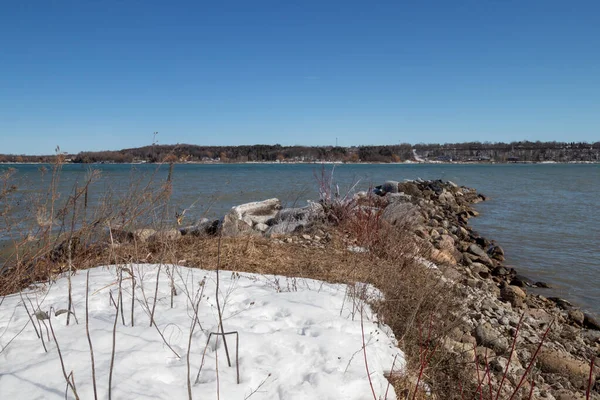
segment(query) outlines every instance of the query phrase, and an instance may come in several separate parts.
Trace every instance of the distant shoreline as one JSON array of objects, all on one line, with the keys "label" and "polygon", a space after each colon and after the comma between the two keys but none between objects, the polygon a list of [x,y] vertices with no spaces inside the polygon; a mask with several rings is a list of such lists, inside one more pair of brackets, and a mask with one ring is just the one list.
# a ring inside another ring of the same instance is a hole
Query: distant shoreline
[{"label": "distant shoreline", "polygon": [[[517,161],[503,162],[495,161],[491,162],[477,161],[458,161],[454,162],[438,161],[428,161],[420,162],[416,161],[396,162],[354,162],[332,161],[283,161],[281,162],[267,161],[227,162],[217,161],[196,161],[192,162],[146,162],[142,163],[134,162],[125,162],[121,163],[113,162],[101,162],[85,163],[67,162],[63,165],[161,165],[165,164],[184,165],[244,165],[248,164],[253,165],[259,164],[272,165],[313,165],[317,164],[334,165],[519,165],[523,164],[528,165],[562,165],[575,164],[598,165],[600,161]],[[51,162],[0,162],[0,165],[51,165]]]}]

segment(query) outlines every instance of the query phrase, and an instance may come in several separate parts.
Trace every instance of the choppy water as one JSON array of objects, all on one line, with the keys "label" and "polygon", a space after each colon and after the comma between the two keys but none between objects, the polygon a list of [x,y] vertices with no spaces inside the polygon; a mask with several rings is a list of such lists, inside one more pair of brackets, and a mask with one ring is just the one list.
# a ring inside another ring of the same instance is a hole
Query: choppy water
[{"label": "choppy water", "polygon": [[[548,282],[555,286],[553,294],[566,298],[594,313],[600,314],[600,214],[597,209],[600,192],[600,165],[414,165],[336,165],[334,177],[343,193],[360,178],[358,188],[365,189],[389,179],[397,180],[422,178],[451,180],[458,184],[473,187],[491,199],[477,206],[481,214],[479,218],[471,219],[471,223],[479,233],[498,242],[505,250],[508,264],[516,267],[523,275]],[[182,210],[194,205],[185,215],[189,222],[203,215],[220,216],[233,205],[277,196],[287,204],[304,204],[306,199],[315,199],[317,195],[317,178],[321,172],[321,165],[238,164],[226,165],[175,165],[173,180],[173,202]],[[95,165],[91,167],[102,170],[102,179],[95,184],[91,192],[91,199],[98,198],[107,187],[123,191],[131,180],[139,180],[141,174],[146,176],[157,168],[152,165]],[[18,171],[18,178],[29,183],[31,192],[47,186],[48,175],[43,182],[38,171],[39,166],[25,165],[14,166]],[[66,165],[61,176],[61,190],[66,191],[77,181],[82,182],[89,166]],[[167,168],[163,167],[157,172],[156,179],[166,180]],[[10,166],[0,164],[0,171]]]}]

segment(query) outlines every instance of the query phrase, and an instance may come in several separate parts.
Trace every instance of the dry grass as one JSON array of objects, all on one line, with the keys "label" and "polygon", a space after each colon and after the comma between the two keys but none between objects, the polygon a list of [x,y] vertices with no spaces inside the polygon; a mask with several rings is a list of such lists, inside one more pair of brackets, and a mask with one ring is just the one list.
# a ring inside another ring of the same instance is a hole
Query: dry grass
[{"label": "dry grass", "polygon": [[[370,282],[381,290],[386,298],[373,305],[381,322],[391,326],[409,362],[409,375],[391,379],[397,393],[408,393],[409,398],[424,398],[423,386],[415,384],[417,376],[435,393],[444,393],[440,398],[461,398],[459,382],[467,382],[465,367],[439,347],[439,342],[458,322],[454,316],[459,307],[459,301],[453,287],[442,279],[438,271],[427,269],[416,260],[420,257],[426,257],[428,250],[413,233],[411,221],[390,227],[381,217],[382,199],[369,197],[361,201],[352,201],[346,196],[342,199],[329,193],[329,198],[336,198],[335,202],[326,204],[330,216],[328,224],[312,228],[324,230],[328,239],[315,243],[295,236],[291,243],[257,236],[223,238],[220,245],[217,237],[203,237],[185,236],[178,240],[141,241],[118,230],[149,226],[162,229],[175,227],[175,220],[171,221],[168,205],[171,187],[168,181],[134,187],[130,192],[122,194],[107,193],[103,201],[93,210],[87,208],[87,188],[94,183],[93,178],[76,188],[67,200],[59,201],[54,187],[49,188],[49,199],[44,205],[50,218],[61,217],[50,224],[39,224],[31,236],[15,241],[14,251],[4,265],[11,268],[0,276],[0,295],[16,292],[33,282],[51,279],[66,271],[93,267],[104,264],[148,263],[177,264],[206,269],[214,269],[220,256],[221,269],[242,272],[283,275],[289,277],[318,279],[336,283]],[[5,221],[10,221],[10,196],[15,193],[8,174],[3,179],[3,190],[0,194],[0,203]],[[365,247],[368,252],[350,252],[348,245]],[[57,167],[54,171],[57,180],[61,169]],[[424,351],[428,354],[427,363],[423,363]]]}]

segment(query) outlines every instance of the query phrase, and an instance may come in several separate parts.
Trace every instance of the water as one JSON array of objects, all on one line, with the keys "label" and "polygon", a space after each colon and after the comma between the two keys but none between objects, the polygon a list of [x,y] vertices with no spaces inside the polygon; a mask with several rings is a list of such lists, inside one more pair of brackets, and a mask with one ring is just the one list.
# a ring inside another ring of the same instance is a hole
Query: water
[{"label": "water", "polygon": [[[477,206],[481,217],[470,220],[473,227],[482,235],[495,240],[505,249],[507,264],[515,266],[520,273],[537,280],[543,280],[554,286],[552,294],[563,297],[596,314],[600,313],[600,215],[597,211],[597,199],[600,194],[600,165],[567,165],[561,164],[539,165],[362,165],[335,165],[334,177],[343,194],[358,180],[358,189],[365,189],[389,179],[397,180],[422,178],[451,180],[460,185],[473,187],[491,199]],[[173,201],[179,210],[187,209],[186,218],[189,223],[202,216],[215,217],[224,214],[232,205],[278,196],[286,205],[304,205],[306,200],[316,198],[318,189],[316,176],[321,174],[321,165],[238,164],[208,165],[175,165],[173,180]],[[89,192],[92,199],[98,199],[108,187],[117,192],[126,190],[129,182],[138,181],[157,169],[152,165],[95,165],[91,167],[102,170],[102,177]],[[34,192],[47,185],[48,175],[43,183],[36,165],[12,165],[19,170],[17,176],[20,180],[30,182],[30,190]],[[67,191],[77,181],[82,182],[89,166],[65,165],[61,177],[60,190]],[[168,173],[168,167],[162,167],[156,174],[156,179],[164,182]],[[0,172],[10,166],[0,164]]]}]

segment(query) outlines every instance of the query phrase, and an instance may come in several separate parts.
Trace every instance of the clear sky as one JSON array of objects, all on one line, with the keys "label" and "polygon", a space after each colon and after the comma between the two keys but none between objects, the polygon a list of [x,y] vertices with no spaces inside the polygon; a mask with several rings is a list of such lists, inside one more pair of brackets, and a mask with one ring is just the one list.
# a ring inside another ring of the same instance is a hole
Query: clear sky
[{"label": "clear sky", "polygon": [[472,141],[552,140],[563,141],[600,141],[600,1],[509,0],[379,1],[235,1],[73,0],[0,0],[0,153],[51,154],[57,145],[70,152],[151,145],[154,131],[158,131],[157,142],[220,145],[268,143],[318,145],[345,145]]}]

